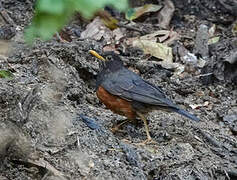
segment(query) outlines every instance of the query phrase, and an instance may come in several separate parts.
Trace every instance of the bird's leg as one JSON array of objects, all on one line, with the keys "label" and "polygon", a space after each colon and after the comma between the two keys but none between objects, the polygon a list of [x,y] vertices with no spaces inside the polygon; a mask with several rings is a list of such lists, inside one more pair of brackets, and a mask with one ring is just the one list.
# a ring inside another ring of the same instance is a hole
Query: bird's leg
[{"label": "bird's leg", "polygon": [[142,120],[144,122],[146,134],[147,134],[147,139],[148,141],[152,140],[151,135],[150,137],[149,129],[146,117],[141,113],[137,112],[138,115]]},{"label": "bird's leg", "polygon": [[123,132],[121,129],[122,126],[130,121],[130,119],[126,119],[124,120],[118,124],[116,125],[112,128],[111,129],[111,130],[113,133],[118,132]]},{"label": "bird's leg", "polygon": [[136,112],[139,117],[143,120],[145,127],[146,134],[147,136],[147,140],[146,140],[142,143],[139,144],[143,144],[156,143],[156,142],[152,140],[151,135],[150,137],[149,129],[146,117],[141,113],[140,112]]}]

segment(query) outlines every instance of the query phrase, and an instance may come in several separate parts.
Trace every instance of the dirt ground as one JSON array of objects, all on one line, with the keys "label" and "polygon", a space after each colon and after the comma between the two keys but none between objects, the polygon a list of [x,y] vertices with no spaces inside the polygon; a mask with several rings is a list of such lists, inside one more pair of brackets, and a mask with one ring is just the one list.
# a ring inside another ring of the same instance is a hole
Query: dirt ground
[{"label": "dirt ground", "polygon": [[[179,179],[184,180],[206,180],[210,179],[231,180],[237,179],[237,60],[236,55],[232,63],[228,61],[237,51],[237,38],[231,31],[236,20],[237,5],[235,1],[212,0],[174,1],[175,10],[170,25],[182,37],[171,45],[175,62],[184,65],[185,69],[180,74],[172,69],[166,69],[157,63],[157,59],[146,56],[139,48],[116,46],[120,51],[121,57],[127,67],[137,72],[145,79],[162,88],[171,99],[181,107],[198,116],[202,121],[195,123],[177,114],[158,111],[154,111],[148,115],[151,137],[158,143],[142,146],[137,144],[146,138],[143,124],[128,124],[123,127],[124,132],[113,134],[110,129],[113,125],[126,118],[113,113],[100,103],[95,94],[95,82],[99,67],[98,61],[87,52],[91,49],[101,52],[106,43],[102,40],[83,39],[78,36],[85,30],[88,23],[76,18],[65,28],[70,32],[71,42],[61,41],[56,37],[46,42],[37,41],[31,48],[24,43],[23,34],[24,27],[30,23],[33,11],[33,2],[29,0],[3,0],[0,6],[8,14],[10,19],[1,18],[0,37],[10,43],[9,53],[2,53],[3,46],[1,44],[0,69],[9,69],[14,75],[13,79],[0,78],[0,179],[42,179],[47,180],[60,179],[124,179],[131,180],[138,179],[161,180]],[[214,23],[217,27],[216,33],[221,37],[219,41],[202,49],[199,55],[208,51],[205,66],[197,67],[184,62],[180,59],[178,51],[181,43],[189,52],[198,51],[197,31],[202,24],[210,28]],[[149,16],[136,22],[134,26],[150,33],[160,29],[153,13]],[[90,128],[78,115],[83,114],[94,122],[95,128]],[[138,36],[139,32],[125,29],[127,38]],[[115,14],[122,22],[126,20],[119,14]],[[145,1],[137,1],[134,5],[142,5]]]}]

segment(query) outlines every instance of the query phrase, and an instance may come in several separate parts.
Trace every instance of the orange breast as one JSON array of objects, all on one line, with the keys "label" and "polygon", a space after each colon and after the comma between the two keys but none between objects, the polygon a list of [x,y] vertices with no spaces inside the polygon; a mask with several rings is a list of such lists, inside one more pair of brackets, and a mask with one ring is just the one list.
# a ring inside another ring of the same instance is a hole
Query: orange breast
[{"label": "orange breast", "polygon": [[97,96],[103,104],[105,104],[106,107],[111,110],[115,113],[125,116],[129,119],[134,119],[136,118],[136,114],[132,107],[131,102],[125,100],[120,98],[121,97],[117,96],[111,94],[102,87],[100,86],[96,92]]}]

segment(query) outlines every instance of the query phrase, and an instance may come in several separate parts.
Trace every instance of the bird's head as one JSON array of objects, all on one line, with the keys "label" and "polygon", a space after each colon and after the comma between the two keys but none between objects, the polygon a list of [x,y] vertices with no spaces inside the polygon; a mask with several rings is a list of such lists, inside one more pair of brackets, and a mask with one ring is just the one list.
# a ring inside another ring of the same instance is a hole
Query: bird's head
[{"label": "bird's head", "polygon": [[123,68],[123,63],[119,56],[119,55],[116,54],[112,51],[104,52],[101,57],[96,51],[92,50],[89,51],[89,52],[98,59],[102,60],[100,62],[100,67],[103,69],[110,69],[111,71],[115,71],[121,68],[122,66]]},{"label": "bird's head", "polygon": [[100,60],[100,71],[97,75],[96,85],[96,89],[98,88],[100,84],[108,78],[112,76],[117,72],[123,68],[123,63],[118,55],[113,52],[106,52],[102,54],[102,56],[100,55],[96,52],[92,50],[89,51],[89,52],[98,59]]}]

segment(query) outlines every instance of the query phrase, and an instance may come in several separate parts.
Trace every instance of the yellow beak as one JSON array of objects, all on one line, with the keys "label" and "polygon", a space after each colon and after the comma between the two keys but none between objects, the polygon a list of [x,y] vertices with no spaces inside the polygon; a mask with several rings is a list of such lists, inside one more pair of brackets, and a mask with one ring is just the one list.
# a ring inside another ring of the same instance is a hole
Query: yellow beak
[{"label": "yellow beak", "polygon": [[98,54],[97,52],[93,50],[89,50],[89,53],[96,57],[97,58],[101,60],[106,61],[106,59]]}]

